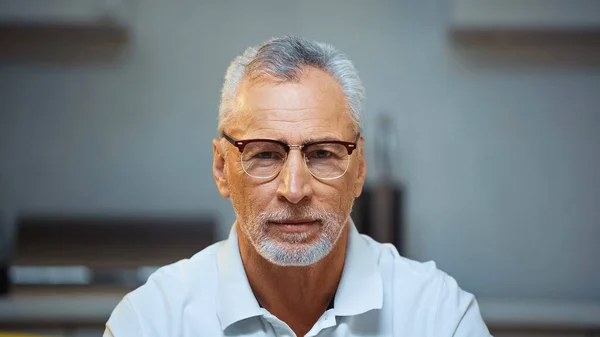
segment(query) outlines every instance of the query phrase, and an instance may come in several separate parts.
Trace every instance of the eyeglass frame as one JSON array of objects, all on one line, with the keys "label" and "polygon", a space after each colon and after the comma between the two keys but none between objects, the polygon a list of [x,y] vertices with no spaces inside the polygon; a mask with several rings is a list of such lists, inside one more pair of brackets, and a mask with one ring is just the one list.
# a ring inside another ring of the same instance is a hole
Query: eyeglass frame
[{"label": "eyeglass frame", "polygon": [[[307,165],[306,152],[305,154],[304,149],[312,145],[325,144],[339,144],[344,146],[348,152],[348,156],[350,156],[356,148],[361,136],[359,132],[356,138],[356,142],[349,142],[337,140],[324,140],[312,142],[308,142],[303,144],[288,144],[282,141],[271,139],[257,139],[235,140],[229,136],[224,132],[222,132],[221,136],[225,139],[239,150],[241,156],[245,147],[249,144],[255,142],[270,142],[282,145],[286,152],[286,156],[283,161],[284,164],[288,157],[290,151],[294,148],[300,150],[303,154],[305,165]],[[348,166],[344,173],[337,177],[329,178],[325,178],[317,177],[309,168],[308,170],[315,178],[325,180],[333,180],[342,177],[347,172]],[[245,173],[254,178],[263,179],[268,179],[277,176],[281,171],[281,169],[276,173],[271,176],[265,177],[258,177],[250,175],[244,168]],[[348,159],[348,164],[349,166],[349,158]]]}]

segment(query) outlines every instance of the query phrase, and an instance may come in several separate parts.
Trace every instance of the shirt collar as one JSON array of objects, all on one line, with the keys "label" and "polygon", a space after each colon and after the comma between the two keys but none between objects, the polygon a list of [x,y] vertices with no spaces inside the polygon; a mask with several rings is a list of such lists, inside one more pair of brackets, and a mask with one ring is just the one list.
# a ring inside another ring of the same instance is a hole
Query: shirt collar
[{"label": "shirt collar", "polygon": [[357,230],[351,219],[350,225],[346,257],[341,279],[336,292],[334,304],[334,314],[337,316],[349,316],[361,314],[374,309],[381,309],[383,305],[383,287],[382,278],[378,266],[378,261],[366,241]]},{"label": "shirt collar", "polygon": [[230,325],[238,321],[255,316],[262,315],[260,307],[250,287],[241,258],[235,222],[230,232],[229,238],[225,242],[223,246],[219,249],[217,256],[218,278],[219,282],[217,292],[217,314],[223,331]]},{"label": "shirt collar", "polygon": [[[335,294],[333,313],[338,316],[348,316],[357,315],[375,309],[381,309],[383,304],[383,289],[382,280],[376,259],[364,238],[359,234],[351,219],[350,226],[346,258],[339,286]],[[263,313],[250,287],[241,258],[235,222],[228,238],[220,249],[217,256],[219,285],[217,292],[217,313],[223,330],[234,323],[250,317],[259,316]]]}]

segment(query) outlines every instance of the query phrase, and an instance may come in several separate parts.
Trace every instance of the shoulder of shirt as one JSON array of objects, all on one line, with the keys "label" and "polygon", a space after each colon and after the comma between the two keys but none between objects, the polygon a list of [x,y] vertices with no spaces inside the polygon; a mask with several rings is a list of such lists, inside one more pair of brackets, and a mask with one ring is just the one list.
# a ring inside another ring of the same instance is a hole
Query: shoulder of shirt
[{"label": "shoulder of shirt", "polygon": [[193,256],[162,267],[150,275],[146,282],[141,286],[125,295],[111,316],[108,323],[112,328],[124,331],[139,329],[152,332],[149,336],[174,336],[179,335],[180,327],[184,326],[185,312],[190,311],[203,315],[210,315],[213,311],[215,303],[214,295],[218,285],[217,253],[225,241],[220,241],[204,249]]},{"label": "shoulder of shirt", "polygon": [[385,283],[391,288],[404,290],[395,293],[397,305],[414,308],[420,306],[428,308],[431,315],[431,324],[440,321],[444,322],[449,321],[458,322],[461,316],[474,301],[474,296],[470,293],[465,291],[459,286],[454,278],[438,268],[434,261],[420,262],[401,256],[395,246],[388,244],[382,244],[365,235],[360,235],[376,258],[378,266]]},{"label": "shoulder of shirt", "polygon": [[438,268],[434,261],[420,262],[401,256],[393,245],[379,243],[367,236],[361,235],[366,245],[373,253],[383,279],[385,296],[390,296],[394,312],[401,317],[409,317],[413,319],[421,319],[428,328],[429,332],[423,335],[439,336],[444,335],[452,335],[459,329],[475,329],[482,336],[490,336],[482,319],[474,295],[462,289],[453,277]]},{"label": "shoulder of shirt", "polygon": [[182,300],[187,299],[191,296],[198,296],[198,289],[206,290],[205,295],[211,294],[211,289],[217,285],[217,253],[225,241],[219,241],[207,247],[189,258],[183,259],[168,265],[162,266],[149,276],[145,284],[132,291],[125,296],[128,301],[137,306],[144,302],[143,298],[155,298],[155,296],[166,297],[173,299],[181,298]]},{"label": "shoulder of shirt", "polygon": [[407,277],[424,281],[438,280],[443,282],[446,277],[448,277],[448,274],[438,268],[436,263],[433,261],[420,262],[400,255],[397,249],[394,245],[387,243],[380,243],[368,236],[361,234],[360,236],[364,241],[371,251],[376,259],[379,267],[384,270],[391,269],[396,273],[400,273],[405,278]]}]

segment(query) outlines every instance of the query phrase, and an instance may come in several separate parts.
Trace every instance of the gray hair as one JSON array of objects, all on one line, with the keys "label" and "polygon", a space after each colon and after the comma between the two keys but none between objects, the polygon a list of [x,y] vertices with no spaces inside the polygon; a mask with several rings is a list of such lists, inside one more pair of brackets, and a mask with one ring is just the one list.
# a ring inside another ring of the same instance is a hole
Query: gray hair
[{"label": "gray hair", "polygon": [[299,82],[304,67],[312,67],[327,71],[341,86],[348,103],[349,113],[355,132],[360,132],[362,128],[362,121],[361,117],[365,95],[364,88],[356,70],[350,60],[331,45],[292,36],[270,39],[258,47],[248,47],[243,54],[235,58],[228,68],[226,73],[222,90],[218,121],[218,130],[221,134],[225,124],[234,116],[237,91],[242,79],[246,76],[251,80],[262,78],[284,82]]}]

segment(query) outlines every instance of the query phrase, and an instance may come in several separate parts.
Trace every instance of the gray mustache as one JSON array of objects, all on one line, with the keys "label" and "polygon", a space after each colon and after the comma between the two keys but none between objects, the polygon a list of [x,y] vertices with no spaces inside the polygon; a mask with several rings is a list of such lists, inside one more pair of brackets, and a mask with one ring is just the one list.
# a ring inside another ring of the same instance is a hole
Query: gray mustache
[{"label": "gray mustache", "polygon": [[301,207],[299,208],[296,207],[292,208],[286,208],[273,211],[269,211],[263,212],[258,215],[258,221],[263,222],[275,221],[273,222],[282,221],[292,218],[304,218],[313,220],[317,220],[323,222],[334,220],[338,218],[333,212],[323,209],[311,207]]}]

